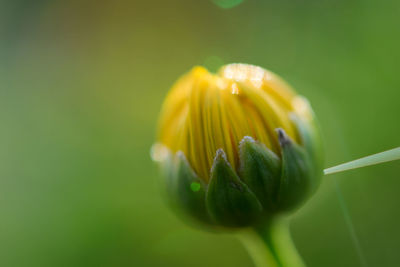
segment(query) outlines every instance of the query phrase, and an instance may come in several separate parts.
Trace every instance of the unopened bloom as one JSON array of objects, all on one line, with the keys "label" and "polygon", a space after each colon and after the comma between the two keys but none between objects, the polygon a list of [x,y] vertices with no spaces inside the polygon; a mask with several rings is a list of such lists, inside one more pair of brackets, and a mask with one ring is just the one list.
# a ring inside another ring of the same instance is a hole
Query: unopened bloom
[{"label": "unopened bloom", "polygon": [[177,81],[166,98],[161,113],[157,145],[153,156],[163,164],[167,187],[173,202],[201,221],[222,226],[243,226],[250,225],[263,218],[267,218],[275,214],[293,210],[306,200],[317,188],[321,174],[321,167],[319,133],[315,125],[313,112],[304,97],[298,95],[278,76],[260,67],[242,64],[233,64],[222,67],[217,74],[209,73],[204,67],[196,67]]}]

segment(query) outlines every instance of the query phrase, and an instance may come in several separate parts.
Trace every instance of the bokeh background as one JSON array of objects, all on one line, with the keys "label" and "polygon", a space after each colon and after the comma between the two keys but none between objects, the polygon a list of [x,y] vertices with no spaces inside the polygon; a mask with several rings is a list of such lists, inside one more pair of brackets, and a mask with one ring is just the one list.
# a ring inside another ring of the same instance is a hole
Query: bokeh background
[{"label": "bokeh background", "polygon": [[[204,0],[100,1],[0,0],[0,267],[101,266],[253,266],[249,257],[238,241],[230,235],[209,233],[196,230],[183,223],[167,208],[160,194],[157,167],[151,162],[149,151],[155,137],[155,126],[162,101],[173,82],[194,65],[201,64],[214,71],[224,63],[241,62],[259,65],[278,73],[310,100],[320,121],[325,137],[327,167],[362,156],[382,151],[399,145],[400,87],[400,0]],[[400,162],[393,162],[325,177],[317,195],[295,215],[292,225],[293,238],[308,266],[398,266],[400,262],[400,193]],[[339,202],[340,195],[347,207],[359,245],[358,250]]]}]

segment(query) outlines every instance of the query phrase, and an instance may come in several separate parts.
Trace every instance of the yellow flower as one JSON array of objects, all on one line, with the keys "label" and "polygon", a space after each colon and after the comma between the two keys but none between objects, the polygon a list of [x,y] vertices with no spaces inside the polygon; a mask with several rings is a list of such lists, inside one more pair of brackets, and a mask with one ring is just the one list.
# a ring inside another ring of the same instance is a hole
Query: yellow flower
[{"label": "yellow flower", "polygon": [[160,161],[165,179],[167,192],[172,204],[185,213],[208,225],[230,227],[240,227],[254,225],[277,214],[292,211],[309,198],[318,186],[322,172],[319,133],[315,126],[313,113],[305,98],[298,95],[281,79],[275,74],[256,66],[241,64],[233,64],[222,67],[218,74],[212,74],[202,67],[196,67],[176,82],[165,101],[161,112],[158,140],[153,156],[155,160]]},{"label": "yellow flower", "polygon": [[[300,207],[317,190],[322,174],[322,156],[319,135],[311,108],[305,98],[296,94],[291,87],[276,75],[259,67],[242,64],[231,64],[221,68],[217,74],[209,73],[204,67],[196,67],[177,81],[168,95],[162,107],[157,144],[153,146],[152,153],[153,159],[160,163],[169,202],[180,213],[214,230],[233,229],[245,227],[263,236],[263,246],[273,249],[272,257],[267,257],[268,266],[303,266],[300,259],[294,257],[295,253],[290,252],[290,259],[274,253],[282,246],[287,251],[287,243],[291,239],[286,233],[286,225],[280,225],[280,218]],[[250,243],[252,252],[256,243]]]},{"label": "yellow flower", "polygon": [[163,105],[159,125],[158,142],[169,148],[172,152],[182,151],[192,168],[206,184],[210,179],[210,172],[217,150],[222,149],[226,154],[227,160],[236,172],[239,168],[239,143],[246,136],[250,136],[280,156],[280,145],[275,129],[282,128],[295,143],[300,143],[298,130],[291,114],[295,114],[311,125],[312,113],[306,100],[302,97],[297,95],[288,84],[275,74],[260,67],[243,64],[231,64],[221,68],[217,74],[212,74],[202,67],[194,67],[190,72],[179,79],[168,95]]}]

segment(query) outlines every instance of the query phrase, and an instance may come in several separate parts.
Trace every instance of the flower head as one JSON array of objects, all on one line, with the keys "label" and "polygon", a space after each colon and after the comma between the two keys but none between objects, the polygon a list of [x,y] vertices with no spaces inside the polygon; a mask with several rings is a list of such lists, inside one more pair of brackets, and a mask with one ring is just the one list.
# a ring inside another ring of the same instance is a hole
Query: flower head
[{"label": "flower head", "polygon": [[271,214],[281,210],[290,209],[305,199],[317,187],[320,171],[320,145],[312,111],[306,100],[294,92],[289,85],[276,75],[260,67],[243,64],[232,64],[222,67],[217,74],[209,73],[204,67],[196,67],[177,81],[166,98],[162,110],[159,124],[158,145],[158,157],[162,151],[172,160],[168,168],[172,182],[172,192],[184,184],[179,178],[186,180],[186,184],[179,194],[188,189],[188,194],[203,195],[194,200],[187,196],[180,200],[185,207],[192,200],[203,207],[189,206],[197,214],[199,209],[205,209],[199,217],[224,225],[244,225],[252,222],[261,214]]}]

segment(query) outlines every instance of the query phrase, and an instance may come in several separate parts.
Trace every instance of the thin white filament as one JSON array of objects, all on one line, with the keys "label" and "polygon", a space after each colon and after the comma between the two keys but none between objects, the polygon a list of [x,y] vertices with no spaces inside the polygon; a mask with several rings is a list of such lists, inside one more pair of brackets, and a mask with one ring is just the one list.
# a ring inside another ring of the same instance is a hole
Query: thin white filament
[{"label": "thin white filament", "polygon": [[390,161],[399,160],[400,158],[400,147],[398,147],[393,149],[382,152],[368,156],[358,159],[345,163],[332,167],[325,169],[324,172],[325,175],[341,172],[349,170],[363,167],[382,163]]},{"label": "thin white filament", "polygon": [[335,187],[341,211],[343,212],[344,220],[347,227],[349,231],[350,236],[355,247],[355,250],[358,256],[360,264],[360,266],[364,267],[368,267],[368,264],[365,256],[363,251],[354,226],[349,210],[347,206],[341,190],[339,185],[335,178],[334,179]]}]

